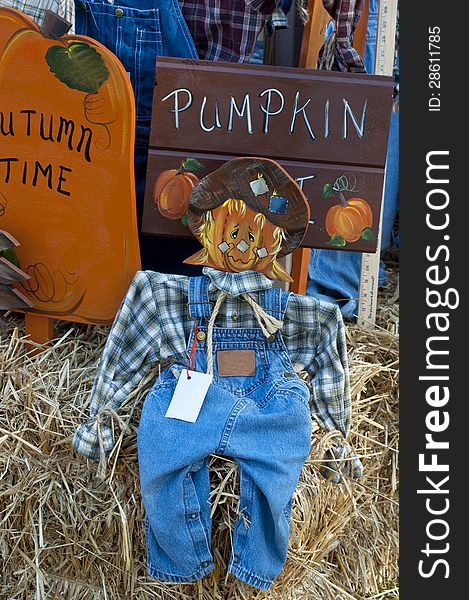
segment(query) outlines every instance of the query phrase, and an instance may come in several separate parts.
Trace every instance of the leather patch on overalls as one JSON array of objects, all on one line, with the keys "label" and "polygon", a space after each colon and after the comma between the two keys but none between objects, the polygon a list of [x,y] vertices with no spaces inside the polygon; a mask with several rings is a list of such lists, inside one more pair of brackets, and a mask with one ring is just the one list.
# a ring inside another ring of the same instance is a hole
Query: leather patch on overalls
[{"label": "leather patch on overalls", "polygon": [[221,350],[217,352],[217,357],[218,375],[221,377],[236,376],[254,376],[256,372],[255,351],[253,350]]}]

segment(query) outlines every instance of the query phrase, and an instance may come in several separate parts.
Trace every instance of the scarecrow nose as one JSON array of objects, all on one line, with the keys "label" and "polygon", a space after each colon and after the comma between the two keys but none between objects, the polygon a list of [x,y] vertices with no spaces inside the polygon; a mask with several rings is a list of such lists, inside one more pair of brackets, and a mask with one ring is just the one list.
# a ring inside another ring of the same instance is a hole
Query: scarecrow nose
[{"label": "scarecrow nose", "polygon": [[245,253],[249,248],[250,247],[249,244],[247,244],[245,240],[241,240],[236,246],[236,247],[241,253]]}]

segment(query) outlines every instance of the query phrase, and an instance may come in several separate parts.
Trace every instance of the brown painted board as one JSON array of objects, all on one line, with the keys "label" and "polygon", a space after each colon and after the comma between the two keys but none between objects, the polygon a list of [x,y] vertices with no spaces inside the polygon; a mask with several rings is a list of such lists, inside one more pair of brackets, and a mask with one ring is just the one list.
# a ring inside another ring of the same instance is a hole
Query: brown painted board
[{"label": "brown painted board", "polygon": [[[384,166],[387,147],[387,132],[392,102],[393,78],[347,73],[340,73],[294,68],[231,64],[168,58],[158,58],[156,65],[156,83],[153,102],[153,118],[149,146],[180,150],[190,148],[218,153],[245,154],[247,148],[275,159],[282,158],[374,166]],[[246,99],[245,117],[237,117],[235,104],[240,112]],[[251,128],[247,121],[248,104],[251,117]],[[215,118],[217,101],[219,120]],[[364,122],[362,136],[360,134],[363,116]],[[191,99],[190,107],[183,110]]]},{"label": "brown painted board", "polygon": [[[373,230],[376,231],[376,225],[379,220],[379,196],[382,190],[384,173],[383,169],[367,167],[356,167],[294,161],[278,161],[302,186],[310,204],[311,220],[303,243],[305,247],[337,248],[328,244],[330,237],[325,228],[324,224],[327,212],[333,206],[340,203],[339,195],[323,199],[323,189],[325,184],[334,182],[338,178],[348,179],[349,183],[355,181],[362,191],[358,194],[346,194],[350,197],[359,195],[370,203],[373,209]],[[184,226],[181,219],[173,220],[162,216],[152,198],[152,186],[147,185],[146,189],[143,222],[143,234],[162,234],[178,237],[192,237],[189,227]],[[187,156],[182,153],[151,149],[149,154],[148,169],[148,180],[155,180],[162,171],[178,167]],[[193,154],[189,158],[195,158],[203,164],[206,169],[196,174],[201,177],[216,169],[229,159],[229,155]],[[376,240],[370,240],[347,244],[346,250],[374,251]]]},{"label": "brown painted board", "polygon": [[21,267],[31,278],[16,285],[34,304],[35,315],[88,323],[111,323],[135,273],[140,267],[136,214],[133,157],[135,119],[134,97],[128,76],[121,64],[110,51],[90,38],[69,34],[58,38],[47,37],[33,21],[16,10],[0,7],[0,229],[7,231],[20,242],[17,252]]},{"label": "brown painted board", "polygon": [[[312,222],[302,245],[309,247],[331,247],[347,250],[374,252],[376,248],[376,234],[380,211],[393,87],[393,78],[344,73],[334,73],[304,69],[234,64],[158,57],[156,64],[156,86],[154,92],[150,146],[143,225],[144,233],[179,236],[190,235],[181,223],[172,222],[158,214],[152,198],[152,189],[158,174],[167,169],[179,167],[181,160],[187,157],[199,158],[207,169],[197,173],[198,178],[220,166],[221,162],[237,156],[256,156],[276,159],[295,177],[316,177],[304,181],[304,189],[311,205]],[[330,246],[332,237],[325,229],[326,214],[334,204],[345,204],[353,198],[360,198],[370,205],[374,223],[365,237],[341,246]],[[323,191],[326,184],[337,187],[338,192],[323,200]]]}]

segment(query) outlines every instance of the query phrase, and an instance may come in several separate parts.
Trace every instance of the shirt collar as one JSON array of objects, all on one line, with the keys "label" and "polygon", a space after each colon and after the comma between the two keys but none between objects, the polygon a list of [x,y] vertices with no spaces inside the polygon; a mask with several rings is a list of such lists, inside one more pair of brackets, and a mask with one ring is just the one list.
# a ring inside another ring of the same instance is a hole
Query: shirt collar
[{"label": "shirt collar", "polygon": [[233,296],[238,296],[247,293],[257,292],[264,289],[268,289],[272,287],[272,281],[262,274],[254,271],[246,271],[237,273],[220,271],[209,267],[204,267],[203,270],[204,275],[208,276],[210,280],[209,291],[217,290],[224,291]]}]

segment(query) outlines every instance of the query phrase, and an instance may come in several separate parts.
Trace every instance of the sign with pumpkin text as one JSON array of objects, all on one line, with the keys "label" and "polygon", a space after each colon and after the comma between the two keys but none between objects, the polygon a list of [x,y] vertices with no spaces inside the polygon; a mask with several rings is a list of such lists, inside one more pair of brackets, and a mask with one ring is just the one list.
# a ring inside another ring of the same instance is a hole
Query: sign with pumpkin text
[{"label": "sign with pumpkin text", "polygon": [[376,250],[394,79],[387,77],[277,67],[232,64],[158,57],[156,64],[156,84],[153,101],[152,124],[142,232],[155,235],[190,236],[186,214],[191,191],[198,181],[235,156],[254,156],[274,159],[300,184],[310,204],[310,221],[302,246],[369,252]]},{"label": "sign with pumpkin text", "polygon": [[29,298],[34,307],[30,311],[39,315],[89,323],[108,323],[112,321],[134,274],[140,267],[135,207],[133,155],[135,112],[133,95],[128,75],[113,54],[92,39],[76,35],[48,36],[30,19],[16,10],[0,7],[0,227],[22,242],[16,251],[21,269],[31,277],[17,284],[18,289]]}]

